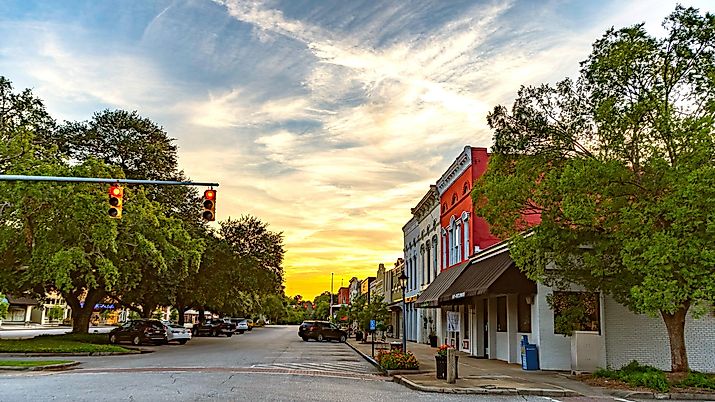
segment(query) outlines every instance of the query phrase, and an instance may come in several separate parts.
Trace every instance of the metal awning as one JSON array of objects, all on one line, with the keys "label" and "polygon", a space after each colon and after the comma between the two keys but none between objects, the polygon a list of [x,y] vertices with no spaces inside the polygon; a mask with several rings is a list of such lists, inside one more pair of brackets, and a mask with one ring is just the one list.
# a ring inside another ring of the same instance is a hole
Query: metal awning
[{"label": "metal awning", "polygon": [[467,260],[460,264],[439,274],[421,294],[417,299],[416,304],[418,308],[425,308],[438,307],[438,303],[440,296],[442,296],[446,290],[450,288],[458,277],[462,274],[471,261]]},{"label": "metal awning", "polygon": [[461,274],[438,298],[440,303],[446,303],[488,293],[508,293],[531,294],[536,293],[536,283],[530,280],[516,267],[507,250],[505,251],[480,261],[474,262],[465,270]]}]

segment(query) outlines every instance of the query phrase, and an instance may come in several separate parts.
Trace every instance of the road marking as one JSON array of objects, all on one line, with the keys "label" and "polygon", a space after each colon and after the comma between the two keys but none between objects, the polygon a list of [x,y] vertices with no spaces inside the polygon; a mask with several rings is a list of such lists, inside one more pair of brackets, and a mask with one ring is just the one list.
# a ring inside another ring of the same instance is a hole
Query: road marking
[{"label": "road marking", "polygon": [[548,397],[541,397],[548,400],[552,402],[563,402],[561,401],[560,400]]}]

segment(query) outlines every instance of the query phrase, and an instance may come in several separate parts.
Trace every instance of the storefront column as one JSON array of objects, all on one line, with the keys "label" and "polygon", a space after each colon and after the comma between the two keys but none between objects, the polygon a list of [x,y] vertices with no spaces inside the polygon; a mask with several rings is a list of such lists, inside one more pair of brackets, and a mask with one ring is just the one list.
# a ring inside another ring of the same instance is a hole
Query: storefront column
[{"label": "storefront column", "polygon": [[520,348],[518,337],[518,295],[514,294],[507,295],[507,324],[509,359],[508,363],[520,363],[520,358],[519,354]]},{"label": "storefront column", "polygon": [[24,322],[27,323],[31,322],[31,315],[33,307],[34,306],[29,305],[27,307],[26,305],[26,310]]},{"label": "storefront column", "polygon": [[489,339],[488,343],[489,347],[488,349],[489,359],[497,359],[497,302],[496,298],[487,298],[488,308],[488,331]]},{"label": "storefront column", "polygon": [[475,356],[481,357],[485,357],[484,349],[485,343],[485,319],[484,312],[485,299],[478,299],[475,306],[476,310],[475,330],[474,339],[474,346],[473,350]]}]

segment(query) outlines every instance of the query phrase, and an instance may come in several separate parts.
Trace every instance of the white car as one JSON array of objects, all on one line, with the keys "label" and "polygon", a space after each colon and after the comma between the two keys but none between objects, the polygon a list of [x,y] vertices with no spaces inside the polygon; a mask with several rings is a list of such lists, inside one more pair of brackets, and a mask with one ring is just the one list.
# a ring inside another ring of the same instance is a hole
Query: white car
[{"label": "white car", "polygon": [[240,320],[236,325],[236,331],[240,333],[242,333],[249,330],[249,328],[247,320]]},{"label": "white car", "polygon": [[192,337],[191,330],[178,325],[164,323],[165,328],[167,333],[167,342],[175,341],[182,345],[188,342]]}]

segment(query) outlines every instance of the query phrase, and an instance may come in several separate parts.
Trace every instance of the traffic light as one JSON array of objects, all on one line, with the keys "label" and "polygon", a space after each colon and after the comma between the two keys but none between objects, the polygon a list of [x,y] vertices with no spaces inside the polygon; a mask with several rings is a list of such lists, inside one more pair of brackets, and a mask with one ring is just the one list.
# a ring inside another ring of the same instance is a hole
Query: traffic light
[{"label": "traffic light", "polygon": [[209,190],[205,190],[203,199],[202,203],[203,209],[202,216],[204,220],[209,221],[215,221],[216,194],[216,190],[210,189]]},{"label": "traffic light", "polygon": [[108,211],[108,215],[112,218],[119,219],[122,217],[123,201],[123,188],[118,185],[112,185],[109,189],[109,198],[108,202],[110,206]]}]

